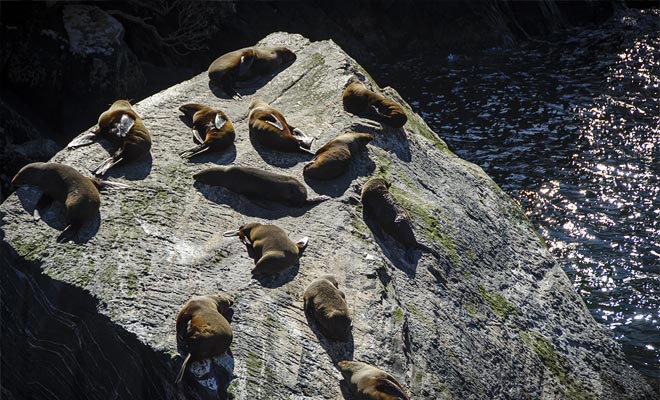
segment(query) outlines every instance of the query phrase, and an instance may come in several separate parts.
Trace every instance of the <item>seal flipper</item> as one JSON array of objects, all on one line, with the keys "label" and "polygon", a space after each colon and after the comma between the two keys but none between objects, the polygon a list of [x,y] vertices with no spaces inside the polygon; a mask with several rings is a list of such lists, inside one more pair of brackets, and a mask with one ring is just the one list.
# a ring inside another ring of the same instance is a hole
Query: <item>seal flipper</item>
[{"label": "seal flipper", "polygon": [[269,114],[270,118],[263,118],[264,122],[268,123],[278,128],[278,129],[283,131],[284,130],[284,126],[274,114],[271,113]]},{"label": "seal flipper", "polygon": [[134,126],[135,122],[134,118],[127,114],[122,114],[119,122],[114,130],[116,135],[120,138],[125,138],[130,131],[130,129]]},{"label": "seal flipper", "polygon": [[89,178],[99,191],[101,190],[110,189],[125,189],[130,187],[129,185],[117,182],[106,181],[96,178]]},{"label": "seal flipper", "polygon": [[239,63],[238,76],[241,78],[248,76],[254,60],[254,55],[248,56],[246,58],[245,54],[243,57],[242,55]]},{"label": "seal flipper", "polygon": [[377,391],[384,393],[390,396],[394,399],[401,400],[409,400],[409,398],[398,385],[385,378],[375,378],[376,382],[374,386]]},{"label": "seal flipper", "polygon": [[122,161],[123,161],[123,157],[121,157],[121,149],[116,152],[113,156],[106,159],[93,170],[92,172],[94,175],[101,176],[105,174],[108,170]]},{"label": "seal flipper", "polygon": [[417,248],[424,251],[431,253],[436,259],[440,259],[440,254],[434,249],[424,244],[417,242],[416,245]]},{"label": "seal flipper", "polygon": [[198,144],[202,144],[204,141],[201,137],[199,133],[196,129],[192,129],[193,137],[193,141]]},{"label": "seal flipper", "polygon": [[227,123],[227,119],[223,118],[221,114],[217,113],[216,114],[214,120],[214,124],[215,128],[219,130],[220,129]]},{"label": "seal flipper", "polygon": [[40,198],[37,203],[33,212],[33,215],[34,221],[39,221],[41,218],[41,211],[39,210],[44,210],[48,207],[50,206],[53,201],[53,198],[44,193]]},{"label": "seal flipper", "polygon": [[321,195],[317,196],[306,199],[305,203],[308,204],[314,204],[318,203],[331,199],[331,197],[326,195]]},{"label": "seal flipper", "polygon": [[182,152],[179,155],[183,158],[189,159],[206,151],[210,149],[209,145],[205,143],[203,143],[199,145]]},{"label": "seal flipper", "polygon": [[95,131],[91,131],[84,134],[76,138],[69,143],[66,148],[73,148],[85,146],[93,143],[97,141],[99,137],[96,135]]},{"label": "seal flipper", "polygon": [[295,244],[298,248],[300,253],[301,252],[302,252],[307,246],[309,238],[308,237],[304,237],[297,242]]},{"label": "seal flipper", "polygon": [[70,224],[63,230],[57,238],[56,241],[59,243],[63,243],[68,241],[72,239],[77,236],[78,227],[77,227],[72,224]]},{"label": "seal flipper", "polygon": [[191,356],[190,352],[185,359],[175,381],[175,384],[178,384],[182,379],[185,373],[186,369],[191,357]]}]

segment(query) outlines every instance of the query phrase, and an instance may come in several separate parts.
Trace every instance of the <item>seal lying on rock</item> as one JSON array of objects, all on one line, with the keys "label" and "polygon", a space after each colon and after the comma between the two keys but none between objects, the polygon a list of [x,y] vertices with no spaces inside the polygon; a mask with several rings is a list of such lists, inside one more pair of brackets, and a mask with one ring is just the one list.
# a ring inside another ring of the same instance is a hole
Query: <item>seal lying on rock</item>
[{"label": "seal lying on rock", "polygon": [[186,345],[188,352],[175,382],[181,381],[189,362],[201,360],[221,355],[228,350],[233,338],[233,331],[227,320],[226,316],[234,301],[224,293],[219,293],[215,295],[196,296],[189,300],[181,309],[176,319],[177,340]]},{"label": "seal lying on rock", "polygon": [[352,361],[339,361],[338,366],[343,376],[347,380],[352,391],[355,395],[357,399],[366,400],[410,400],[410,398],[400,383],[390,374],[377,368],[362,362]]},{"label": "seal lying on rock", "polygon": [[300,130],[288,124],[280,111],[269,105],[260,99],[253,99],[250,104],[249,120],[248,124],[250,134],[261,144],[266,147],[282,151],[311,153],[309,150],[314,139],[308,137]]},{"label": "seal lying on rock", "polygon": [[92,171],[96,176],[102,176],[111,168],[116,165],[126,163],[148,155],[152,143],[150,135],[139,116],[132,108],[128,100],[116,100],[110,108],[100,115],[98,121],[98,127],[93,131],[77,138],[70,143],[66,148],[73,148],[90,144],[101,137],[119,144],[119,147],[113,155],[105,160]]},{"label": "seal lying on rock", "polygon": [[407,121],[407,116],[402,106],[392,100],[370,90],[361,81],[354,81],[345,88],[342,99],[345,110],[355,115],[367,114],[384,123],[392,127],[397,128],[402,127]]},{"label": "seal lying on rock", "polygon": [[208,75],[211,82],[219,87],[228,94],[236,98],[240,99],[241,97],[235,90],[233,86],[236,81],[248,81],[263,75],[269,74],[295,61],[296,57],[292,51],[284,47],[248,47],[227,53],[219,57],[211,63],[208,69]]},{"label": "seal lying on rock", "polygon": [[337,340],[344,340],[350,331],[352,322],[346,302],[344,293],[338,289],[338,283],[334,275],[323,275],[311,283],[306,289],[304,293],[304,309],[317,323],[321,331],[326,337]]},{"label": "seal lying on rock", "polygon": [[290,240],[285,231],[274,225],[266,225],[258,223],[251,223],[242,226],[237,230],[224,232],[224,237],[238,236],[243,243],[249,247],[251,254],[255,262],[255,266],[250,273],[256,278],[276,274],[287,269],[297,262],[308,242],[307,236],[295,243]]},{"label": "seal lying on rock", "polygon": [[33,185],[38,187],[42,190],[43,194],[34,211],[35,220],[40,219],[39,210],[45,208],[53,199],[62,202],[65,207],[65,219],[67,226],[59,236],[57,242],[65,241],[72,232],[75,236],[82,225],[92,220],[99,210],[100,204],[99,188],[124,188],[128,186],[117,183],[113,183],[85,177],[72,167],[62,164],[37,162],[26,165],[13,177],[12,182],[13,186],[28,185]]},{"label": "seal lying on rock", "polygon": [[350,132],[338,136],[328,142],[316,151],[315,157],[307,164],[303,167],[303,174],[314,179],[327,180],[335,178],[343,174],[348,168],[353,154],[365,147],[373,138],[371,134]]},{"label": "seal lying on rock", "polygon": [[307,190],[301,182],[290,176],[261,170],[256,168],[239,166],[219,166],[206,169],[197,173],[193,176],[195,180],[205,184],[224,187],[229,190],[252,198],[268,200],[282,203],[293,206],[301,206],[321,202],[329,199],[329,196],[318,196],[307,199]]},{"label": "seal lying on rock", "polygon": [[179,110],[192,119],[193,129],[193,139],[198,145],[180,153],[180,156],[188,159],[208,151],[220,151],[229,147],[235,140],[235,131],[233,125],[225,113],[221,111],[201,104],[191,103],[180,106]]},{"label": "seal lying on rock", "polygon": [[382,178],[372,178],[364,184],[361,194],[361,199],[365,216],[374,221],[386,233],[406,246],[418,248],[431,253],[437,258],[439,258],[439,253],[433,249],[417,241],[414,235],[412,223],[407,211],[401,206],[388,190],[391,184]]}]

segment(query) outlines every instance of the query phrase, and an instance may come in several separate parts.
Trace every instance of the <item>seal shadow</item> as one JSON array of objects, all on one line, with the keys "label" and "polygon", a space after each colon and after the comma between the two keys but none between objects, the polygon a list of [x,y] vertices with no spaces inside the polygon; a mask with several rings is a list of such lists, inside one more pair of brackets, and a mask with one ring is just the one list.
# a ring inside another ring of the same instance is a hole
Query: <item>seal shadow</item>
[{"label": "seal shadow", "polygon": [[298,273],[300,268],[300,264],[301,263],[297,262],[285,270],[277,274],[256,278],[252,278],[259,282],[262,286],[267,288],[272,289],[278,288],[289,282],[293,280]]},{"label": "seal shadow", "polygon": [[[233,88],[239,95],[244,96],[253,95],[259,89],[265,86],[277,75],[292,65],[294,61],[281,66],[274,71],[246,81],[238,81],[233,82]],[[233,95],[225,92],[222,88],[217,86],[209,80],[208,85],[209,89],[216,97],[224,99],[232,99]]]},{"label": "seal shadow", "polygon": [[355,156],[351,162],[347,171],[339,177],[328,180],[319,180],[303,175],[303,177],[308,186],[318,193],[323,195],[327,195],[331,197],[339,197],[344,194],[354,180],[360,176],[367,176],[372,174],[376,167],[375,163],[368,156],[366,152],[361,152],[359,155]]},{"label": "seal shadow", "polygon": [[[234,376],[234,368],[235,364],[234,357],[229,349],[226,352],[218,356],[202,360],[190,362],[188,366],[188,371],[184,376],[183,382],[189,387],[198,393],[204,398],[213,399],[229,399],[228,388]],[[183,362],[183,358],[177,366],[180,368]]]},{"label": "seal shadow", "polygon": [[359,121],[350,124],[349,130],[371,134],[374,138],[370,144],[381,148],[382,149],[395,154],[399,159],[405,162],[410,162],[412,158],[409,142],[404,128],[394,128],[381,124],[380,129],[372,125]]},{"label": "seal shadow", "polygon": [[121,164],[109,169],[107,173],[102,176],[103,179],[113,177],[121,177],[128,180],[143,180],[150,174],[153,164],[153,159],[150,151],[145,157],[132,161],[127,164]]},{"label": "seal shadow", "polygon": [[316,321],[310,313],[305,309],[305,315],[310,329],[316,336],[319,343],[331,359],[336,369],[337,365],[340,361],[349,360],[353,360],[354,354],[354,339],[352,329],[349,332],[347,338],[343,341],[326,338],[321,331]]},{"label": "seal shadow", "polygon": [[345,400],[354,400],[355,398],[352,393],[348,382],[345,378],[342,378],[340,382],[339,381],[340,386],[340,390],[344,399]]},{"label": "seal shadow", "polygon": [[255,138],[254,134],[250,132],[249,135],[249,140],[256,151],[265,162],[271,165],[282,168],[289,168],[294,166],[301,162],[312,160],[313,155],[302,152],[288,152],[271,149],[264,146]]},{"label": "seal shadow", "polygon": [[363,209],[363,220],[372,233],[375,240],[387,258],[393,265],[411,278],[415,277],[418,262],[422,255],[422,251],[418,249],[407,248],[393,238],[386,234],[382,230],[375,220],[370,216],[366,214]]},{"label": "seal shadow", "polygon": [[[36,224],[45,223],[50,227],[59,231],[61,235],[67,225],[65,221],[65,207],[60,201],[53,201],[50,205],[40,210],[41,219],[38,221],[32,221]],[[100,228],[100,213],[98,210],[94,217],[71,235],[71,240],[75,243],[79,244],[86,243],[94,237]],[[37,205],[42,193],[40,189],[35,189],[37,194],[31,190],[26,190],[18,188],[17,193],[18,198],[25,211],[32,215],[37,207]],[[52,239],[57,241],[60,236],[58,236]]]},{"label": "seal shadow", "polygon": [[245,196],[230,191],[222,187],[216,187],[196,182],[192,185],[207,199],[218,204],[222,204],[227,205],[244,216],[266,219],[278,219],[285,216],[301,216],[317,204],[309,204],[299,207],[293,207],[264,199],[251,199]]}]

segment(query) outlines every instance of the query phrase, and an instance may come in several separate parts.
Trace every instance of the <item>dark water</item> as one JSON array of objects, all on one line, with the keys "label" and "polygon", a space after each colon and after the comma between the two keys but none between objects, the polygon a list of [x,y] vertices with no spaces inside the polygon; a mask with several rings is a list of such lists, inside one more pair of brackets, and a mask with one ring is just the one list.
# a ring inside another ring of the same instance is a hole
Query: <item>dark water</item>
[{"label": "dark water", "polygon": [[428,55],[383,67],[377,74],[382,82],[397,88],[401,93],[458,155],[479,165],[508,193],[517,200],[538,229],[586,302],[596,320],[609,327],[624,349],[631,364],[656,383],[660,373],[660,46],[659,11],[627,11],[600,27],[573,29],[510,49],[493,49],[474,55]]}]

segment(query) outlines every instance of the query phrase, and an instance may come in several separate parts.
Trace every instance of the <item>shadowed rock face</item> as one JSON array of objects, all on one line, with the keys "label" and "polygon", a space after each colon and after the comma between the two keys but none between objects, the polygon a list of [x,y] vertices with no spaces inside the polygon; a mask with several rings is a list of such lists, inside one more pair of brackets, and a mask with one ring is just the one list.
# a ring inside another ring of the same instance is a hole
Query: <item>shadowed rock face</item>
[{"label": "shadowed rock face", "polygon": [[[0,205],[2,245],[2,393],[21,397],[29,387],[50,398],[105,399],[115,388],[121,398],[195,398],[198,393],[220,397],[226,389],[238,399],[337,399],[348,390],[334,364],[349,357],[372,364],[394,375],[415,399],[476,398],[566,398],[641,399],[655,396],[637,373],[628,367],[619,348],[604,327],[597,325],[520,210],[479,167],[457,158],[393,90],[385,87],[383,94],[402,103],[409,116],[406,126],[396,130],[345,112],[339,100],[348,78],[360,73],[378,90],[365,71],[331,41],[311,42],[298,35],[273,33],[259,44],[290,47],[299,58],[283,72],[242,91],[243,101],[214,97],[204,73],[134,105],[153,137],[152,160],[115,168],[109,177],[131,185],[132,189],[102,193],[99,230],[85,244],[56,244],[61,212],[57,203],[35,224],[29,211],[39,197],[36,189],[22,188]],[[248,103],[256,95],[281,110],[301,131],[318,138],[312,150],[344,131],[373,133],[367,154],[354,158],[347,173],[333,182],[308,182],[313,193],[336,197],[311,208],[291,208],[275,204],[258,204],[221,188],[193,183],[193,173],[218,164],[248,165],[300,177],[307,155],[273,152],[250,143],[247,124]],[[193,295],[214,293],[221,289],[234,298],[232,359],[194,368],[200,379],[180,388],[171,385],[182,360],[176,356],[175,318],[180,307]],[[308,236],[311,240],[297,267],[270,282],[251,280],[252,262],[240,242],[221,233],[248,222],[276,223],[293,238]],[[417,237],[441,252],[440,261],[421,251],[406,250],[386,238],[376,239],[362,219],[362,209],[355,202],[362,184],[374,174],[394,183],[389,191],[410,211]],[[308,326],[303,309],[303,292],[312,279],[327,273],[336,275],[353,317],[352,341],[329,342]],[[224,110],[237,129],[236,150],[205,155],[191,163],[177,155],[190,146],[190,130],[179,118],[178,106],[192,101]],[[67,163],[84,172],[108,155],[101,144],[59,152],[51,161]],[[230,381],[222,371],[233,373]]]}]

